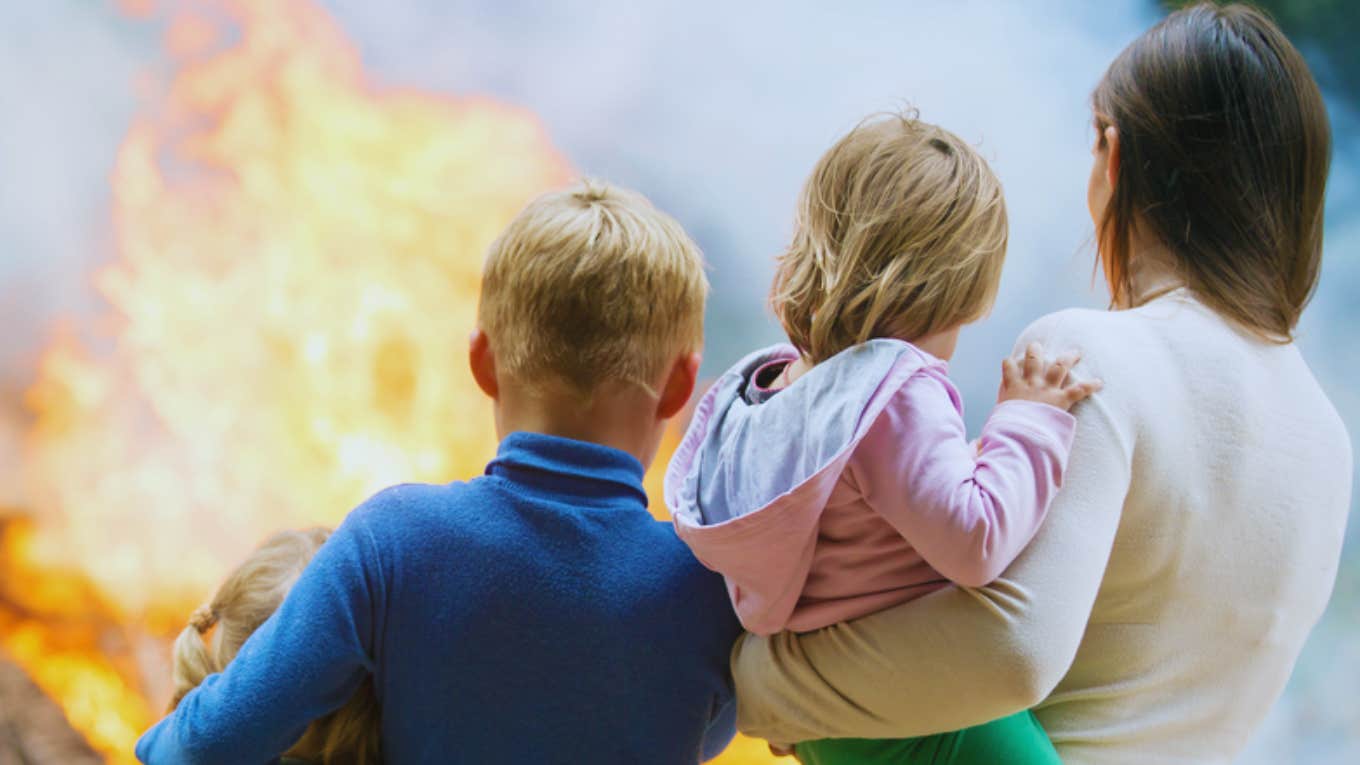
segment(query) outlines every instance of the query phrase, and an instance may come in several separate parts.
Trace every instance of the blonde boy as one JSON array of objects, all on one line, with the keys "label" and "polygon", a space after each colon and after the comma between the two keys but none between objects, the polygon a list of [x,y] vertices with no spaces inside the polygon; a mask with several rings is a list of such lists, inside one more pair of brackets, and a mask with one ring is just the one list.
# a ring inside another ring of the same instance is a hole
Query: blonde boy
[{"label": "blonde boy", "polygon": [[685,405],[697,376],[706,285],[700,253],[678,224],[635,193],[589,182],[532,201],[491,247],[469,359],[476,382],[493,400],[501,447],[483,477],[442,486],[406,485],[387,489],[354,511],[318,553],[273,618],[264,624],[222,674],[209,677],[140,741],[137,754],[147,763],[268,761],[289,748],[310,721],[339,707],[370,676],[382,707],[382,751],[388,763],[473,762],[693,763],[716,755],[733,735],[734,709],[727,671],[728,651],[739,630],[720,578],[700,567],[669,526],[651,519],[641,481],[667,420]]}]

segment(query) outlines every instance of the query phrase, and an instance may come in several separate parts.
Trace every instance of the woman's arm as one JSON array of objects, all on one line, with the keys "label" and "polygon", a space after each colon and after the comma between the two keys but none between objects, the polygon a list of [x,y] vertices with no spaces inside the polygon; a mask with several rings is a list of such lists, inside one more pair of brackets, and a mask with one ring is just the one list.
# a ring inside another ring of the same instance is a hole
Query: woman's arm
[{"label": "woman's arm", "polygon": [[[1127,414],[1120,407],[1119,377],[1101,366],[1088,345],[1085,363],[1074,374],[1084,378],[1096,371],[1106,380],[1108,393],[1098,394],[1074,409],[1078,425],[1065,483],[1034,541],[1002,576],[985,588],[973,589],[948,588],[883,612],[805,635],[786,633],[767,638],[745,636],[734,648],[732,668],[738,691],[740,730],[781,743],[829,737],[911,737],[961,729],[1028,708],[1040,702],[1064,676],[1074,657],[1101,582],[1129,484],[1132,444]],[[1037,323],[1019,342],[1020,349],[1035,339],[1057,353],[1076,349],[1082,339],[1059,336],[1057,316]]]}]

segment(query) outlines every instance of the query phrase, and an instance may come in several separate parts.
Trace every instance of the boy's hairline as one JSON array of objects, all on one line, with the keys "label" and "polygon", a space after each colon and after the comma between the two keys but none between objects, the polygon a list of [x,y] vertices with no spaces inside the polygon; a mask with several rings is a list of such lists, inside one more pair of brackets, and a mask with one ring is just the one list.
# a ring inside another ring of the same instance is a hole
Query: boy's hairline
[{"label": "boy's hairline", "polygon": [[[493,349],[508,344],[498,333],[530,328],[515,319],[522,315],[508,295],[525,288],[516,282],[516,268],[505,259],[524,256],[523,248],[536,245],[591,250],[601,246],[633,258],[634,267],[667,273],[668,296],[657,290],[648,297],[671,304],[673,311],[652,315],[651,324],[638,323],[637,341],[629,332],[607,355],[610,368],[597,375],[587,374],[545,354],[526,364],[525,352],[501,354],[502,369],[525,390],[567,395],[587,404],[609,383],[634,384],[655,395],[659,376],[679,358],[702,352],[704,315],[710,287],[701,251],[680,223],[638,192],[587,177],[570,186],[544,193],[527,204],[497,237],[488,250],[476,313],[476,327],[486,334]],[[650,339],[670,334],[665,353],[649,353]],[[537,317],[532,323],[538,326],[567,323],[572,317]],[[596,237],[613,227],[611,243],[602,245]],[[605,214],[609,223],[602,230],[597,216]],[[527,290],[543,289],[543,285],[530,280]],[[605,348],[595,344],[584,350]],[[614,316],[632,316],[631,311]]]},{"label": "boy's hairline", "polygon": [[[654,387],[654,383],[663,381],[646,381],[630,376],[605,375],[591,381],[590,388],[584,389],[570,380],[568,374],[548,368],[523,373],[517,370],[506,370],[502,372],[519,387],[520,391],[536,398],[567,398],[579,405],[588,406],[592,405],[604,386],[611,384],[623,384],[637,386],[654,397],[660,397],[660,392]],[[695,355],[703,355],[705,344],[702,332],[696,341],[675,342],[672,352],[660,357],[664,359],[652,373],[652,377],[659,377],[681,359]],[[485,335],[494,357],[496,344],[495,337],[479,320],[474,328]],[[525,374],[538,376],[534,379],[525,379]]]}]

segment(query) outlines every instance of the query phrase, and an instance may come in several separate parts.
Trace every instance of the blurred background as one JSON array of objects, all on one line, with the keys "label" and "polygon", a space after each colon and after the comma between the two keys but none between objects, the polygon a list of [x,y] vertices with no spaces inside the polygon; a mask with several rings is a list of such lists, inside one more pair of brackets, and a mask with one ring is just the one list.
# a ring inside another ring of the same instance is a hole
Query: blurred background
[{"label": "blurred background", "polygon": [[[169,698],[167,643],[231,565],[273,529],[335,522],[373,490],[401,480],[447,481],[476,474],[495,445],[488,410],[462,366],[483,250],[499,229],[532,195],[585,173],[639,189],[681,220],[708,254],[713,284],[705,373],[714,376],[751,348],[781,339],[764,303],[774,258],[787,241],[797,189],[820,153],[867,113],[910,106],[980,146],[1006,185],[1012,228],[1009,260],[994,315],[966,332],[953,368],[976,429],[995,395],[997,361],[1029,321],[1064,306],[1102,306],[1084,197],[1093,140],[1087,96],[1112,57],[1167,9],[1154,0],[861,3],[841,8],[812,2],[543,4],[516,2],[309,0],[53,0],[0,4],[0,319],[0,762],[130,762],[130,746]],[[1299,343],[1353,433],[1360,429],[1360,345],[1355,339],[1360,237],[1360,5],[1344,0],[1264,1],[1307,56],[1328,97],[1336,143],[1322,284],[1301,325]],[[1354,527],[1335,594],[1286,691],[1242,763],[1359,762],[1360,560]],[[763,744],[739,739],[722,763],[766,762]]]}]

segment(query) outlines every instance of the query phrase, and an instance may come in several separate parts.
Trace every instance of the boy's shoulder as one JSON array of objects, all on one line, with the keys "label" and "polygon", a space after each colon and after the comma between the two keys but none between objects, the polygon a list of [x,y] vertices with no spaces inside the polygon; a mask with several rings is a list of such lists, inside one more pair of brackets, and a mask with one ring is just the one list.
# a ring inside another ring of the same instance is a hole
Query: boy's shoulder
[{"label": "boy's shoulder", "polygon": [[714,635],[720,640],[732,640],[742,631],[730,601],[727,585],[723,577],[700,562],[690,547],[678,535],[674,524],[669,521],[651,521],[649,531],[652,543],[647,553],[643,568],[661,592],[656,594],[690,613],[696,627],[699,622],[706,622],[715,630]]},{"label": "boy's shoulder", "polygon": [[[520,541],[514,537],[526,521],[512,506],[512,499],[496,488],[493,481],[484,476],[467,481],[444,484],[406,483],[383,489],[352,511],[349,519],[367,528],[376,538],[422,539],[437,536],[446,542],[453,538],[460,542],[493,545],[498,540]],[[683,569],[705,571],[677,535],[673,524],[639,512],[627,522],[615,524],[600,539],[635,548],[654,565],[669,565]]]},{"label": "boy's shoulder", "polygon": [[[483,561],[477,570],[496,570],[513,579],[515,569],[557,565],[562,557],[561,545],[544,547],[541,535],[526,532],[544,527],[531,517],[526,520],[484,476],[468,481],[443,485],[403,484],[384,489],[354,510],[347,523],[356,522],[365,527],[377,546],[380,560],[403,561],[403,565],[444,565],[449,549],[457,549],[460,561]],[[568,537],[587,542],[592,551],[584,555],[567,554],[573,565],[588,567],[591,579],[630,603],[650,602],[661,613],[684,614],[693,628],[703,624],[718,641],[734,639],[739,626],[731,610],[723,578],[700,563],[669,521],[662,521],[640,511],[617,516],[602,533]]]},{"label": "boy's shoulder", "polygon": [[648,556],[659,563],[667,564],[675,570],[699,576],[705,573],[711,573],[695,557],[691,549],[679,536],[673,521],[653,520],[642,524],[642,534],[649,544]]},{"label": "boy's shoulder", "polygon": [[396,515],[434,511],[442,511],[456,507],[466,498],[472,484],[466,482],[455,482],[448,484],[407,483],[394,485],[380,490],[356,508],[353,512],[364,517],[387,520]]},{"label": "boy's shoulder", "polygon": [[496,498],[489,496],[489,488],[481,478],[470,481],[444,484],[408,483],[395,485],[381,490],[351,511],[346,522],[360,524],[376,539],[395,539],[407,541],[431,534],[465,536],[473,536],[481,526],[499,514],[485,512]]}]

